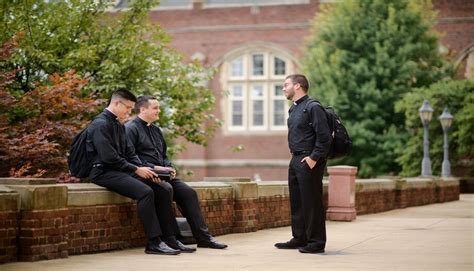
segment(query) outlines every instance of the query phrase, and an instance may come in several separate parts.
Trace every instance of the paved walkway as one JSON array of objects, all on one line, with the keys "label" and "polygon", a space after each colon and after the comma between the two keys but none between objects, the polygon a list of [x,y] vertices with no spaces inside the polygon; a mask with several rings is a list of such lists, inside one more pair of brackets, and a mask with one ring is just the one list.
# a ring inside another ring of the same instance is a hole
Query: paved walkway
[{"label": "paved walkway", "polygon": [[198,249],[197,253],[172,256],[145,255],[142,248],[105,253],[75,256],[64,259],[27,263],[23,262],[0,265],[1,271],[14,270],[36,271],[49,270],[112,270],[116,271],[127,270],[161,270],[165,271],[180,270],[347,270],[474,270],[474,194],[462,194],[460,201],[395,210],[377,214],[360,216],[353,222],[327,222],[328,241],[326,253],[318,255],[302,254],[295,250],[279,250],[273,247],[273,243],[290,239],[290,227],[263,230],[253,233],[218,236],[219,240],[230,246],[225,250]]}]

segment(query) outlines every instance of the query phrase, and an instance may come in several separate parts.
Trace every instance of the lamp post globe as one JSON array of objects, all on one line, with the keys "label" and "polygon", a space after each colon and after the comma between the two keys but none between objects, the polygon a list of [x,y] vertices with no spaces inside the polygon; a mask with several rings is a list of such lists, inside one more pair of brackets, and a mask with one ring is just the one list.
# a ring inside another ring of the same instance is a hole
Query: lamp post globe
[{"label": "lamp post globe", "polygon": [[429,152],[428,125],[431,120],[433,112],[433,110],[429,104],[428,100],[424,100],[423,104],[419,109],[419,114],[424,128],[423,147],[423,154],[422,165],[421,176],[426,177],[432,176],[431,166],[431,162],[429,156]]},{"label": "lamp post globe", "polygon": [[449,112],[447,108],[448,107],[445,107],[443,112],[439,117],[443,131],[444,140],[443,147],[443,156],[442,169],[441,176],[446,177],[452,176],[451,175],[450,165],[449,158],[449,149],[448,136],[448,132],[452,124],[453,118],[453,117]]}]

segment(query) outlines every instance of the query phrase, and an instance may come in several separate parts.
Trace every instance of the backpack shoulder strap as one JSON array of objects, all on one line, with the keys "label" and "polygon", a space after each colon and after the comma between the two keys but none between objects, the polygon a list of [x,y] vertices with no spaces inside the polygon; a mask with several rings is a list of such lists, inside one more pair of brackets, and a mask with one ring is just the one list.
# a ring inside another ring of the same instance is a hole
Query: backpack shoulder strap
[{"label": "backpack shoulder strap", "polygon": [[312,120],[310,117],[308,113],[308,109],[312,108],[310,106],[313,104],[319,105],[323,110],[326,114],[326,110],[325,109],[319,101],[314,99],[310,97],[306,100],[306,102],[303,111],[306,116],[308,124],[308,125],[312,126]]}]

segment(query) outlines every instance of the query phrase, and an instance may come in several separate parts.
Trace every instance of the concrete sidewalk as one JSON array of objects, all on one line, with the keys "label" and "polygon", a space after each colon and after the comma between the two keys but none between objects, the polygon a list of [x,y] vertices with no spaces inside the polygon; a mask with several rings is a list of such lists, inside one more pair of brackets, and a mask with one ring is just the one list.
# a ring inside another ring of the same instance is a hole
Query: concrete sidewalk
[{"label": "concrete sidewalk", "polygon": [[227,235],[217,237],[221,241],[228,244],[229,248],[225,250],[198,249],[197,253],[172,256],[145,255],[142,248],[98,254],[74,256],[64,259],[27,263],[23,262],[0,265],[0,270],[30,270],[34,271],[47,270],[162,270],[166,271],[177,270],[351,270],[474,270],[474,194],[462,194],[460,201],[394,210],[378,214],[359,216],[354,222],[327,222],[328,243],[324,254],[302,254],[295,250],[279,250],[273,247],[275,242],[285,241],[290,238],[291,231],[289,227],[264,230],[253,233]]}]

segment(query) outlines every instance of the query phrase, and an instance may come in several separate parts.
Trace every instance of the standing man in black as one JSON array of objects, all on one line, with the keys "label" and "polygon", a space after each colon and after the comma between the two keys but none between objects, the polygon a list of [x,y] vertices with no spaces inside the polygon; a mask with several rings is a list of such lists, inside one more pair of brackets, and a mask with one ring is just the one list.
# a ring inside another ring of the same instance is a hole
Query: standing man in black
[{"label": "standing man in black", "polygon": [[199,201],[196,192],[184,182],[176,178],[176,172],[167,156],[167,146],[162,134],[161,129],[156,125],[152,123],[159,119],[160,105],[157,99],[151,96],[143,96],[138,97],[135,109],[138,114],[136,118],[126,123],[126,133],[130,143],[135,147],[135,151],[143,163],[155,170],[171,172],[171,181],[162,181],[161,184],[168,187],[172,192],[177,205],[181,212],[186,218],[199,247],[218,249],[225,249],[227,245],[219,243],[212,237],[205,222],[199,205]]},{"label": "standing man in black", "polygon": [[322,181],[326,163],[326,159],[332,140],[331,134],[324,109],[317,103],[311,102],[307,94],[309,87],[308,81],[304,75],[294,74],[286,77],[283,87],[286,98],[294,102],[289,111],[288,126],[288,139],[289,147],[292,157],[289,167],[288,176],[291,212],[292,239],[287,242],[274,244],[278,249],[298,249],[302,253],[323,253],[325,248],[326,240],[325,218],[326,214],[323,202],[323,186]]},{"label": "standing man in black", "polygon": [[125,128],[122,122],[127,119],[136,101],[136,97],[129,91],[125,89],[120,89],[113,92],[108,107],[96,117],[87,129],[87,140],[93,150],[93,167],[90,174],[93,183],[107,188],[124,196],[137,200],[138,214],[143,224],[148,240],[144,253],[153,254],[178,255],[181,250],[170,248],[159,236],[173,236],[177,230],[173,225],[165,224],[160,225],[157,215],[174,217],[171,206],[172,202],[170,191],[160,185],[156,174],[148,167],[144,166],[134,152],[133,147],[127,143]]}]

